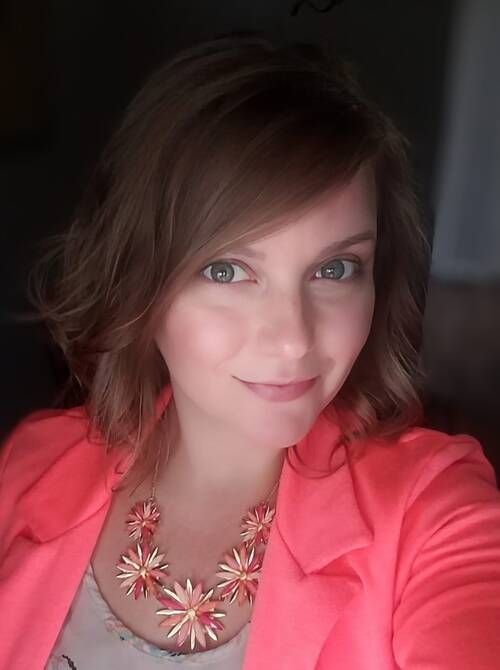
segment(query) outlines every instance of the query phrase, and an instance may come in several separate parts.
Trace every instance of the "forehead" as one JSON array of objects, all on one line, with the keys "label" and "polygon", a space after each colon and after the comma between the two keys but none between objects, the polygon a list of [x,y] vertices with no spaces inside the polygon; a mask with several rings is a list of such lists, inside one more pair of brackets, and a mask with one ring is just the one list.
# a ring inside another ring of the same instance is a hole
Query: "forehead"
[{"label": "forehead", "polygon": [[261,255],[271,248],[285,249],[287,245],[304,245],[304,249],[314,247],[316,239],[319,243],[341,240],[362,233],[372,232],[372,238],[376,238],[377,218],[377,203],[375,181],[372,169],[364,165],[349,183],[332,189],[323,196],[320,201],[305,212],[297,216],[288,216],[284,226],[254,241],[249,245],[237,247],[249,252],[256,257]]}]

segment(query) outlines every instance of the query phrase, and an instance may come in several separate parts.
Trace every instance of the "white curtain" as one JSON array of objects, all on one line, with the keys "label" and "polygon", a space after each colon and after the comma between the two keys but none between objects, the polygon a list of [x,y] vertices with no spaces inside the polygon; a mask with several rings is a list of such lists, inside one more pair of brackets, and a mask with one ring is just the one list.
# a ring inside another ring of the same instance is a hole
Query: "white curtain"
[{"label": "white curtain", "polygon": [[440,148],[434,198],[436,217],[432,271],[432,275],[440,279],[482,281],[500,278],[500,0],[463,0],[457,3],[456,21],[453,28],[449,57],[448,76],[441,130],[442,144]]}]

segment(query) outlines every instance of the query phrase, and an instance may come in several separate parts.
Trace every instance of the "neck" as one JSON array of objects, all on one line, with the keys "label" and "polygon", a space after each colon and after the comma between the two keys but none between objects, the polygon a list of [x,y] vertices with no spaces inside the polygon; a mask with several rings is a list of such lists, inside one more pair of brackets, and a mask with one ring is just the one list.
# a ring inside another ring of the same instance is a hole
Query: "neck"
[{"label": "neck", "polygon": [[[179,503],[206,510],[235,508],[243,510],[266,500],[277,486],[281,474],[286,448],[260,447],[236,436],[227,434],[223,429],[208,429],[205,422],[192,420],[172,398],[168,408],[168,430],[172,434],[168,458],[157,474],[157,497],[172,499]],[[276,489],[268,501],[274,505],[276,498]]]}]

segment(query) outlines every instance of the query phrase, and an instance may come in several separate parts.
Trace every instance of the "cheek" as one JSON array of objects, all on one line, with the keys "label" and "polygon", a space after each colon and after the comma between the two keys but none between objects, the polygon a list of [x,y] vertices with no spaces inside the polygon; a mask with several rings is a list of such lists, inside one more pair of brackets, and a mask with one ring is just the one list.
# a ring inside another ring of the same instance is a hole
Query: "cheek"
[{"label": "cheek", "polygon": [[208,310],[192,305],[180,303],[174,303],[165,317],[156,338],[157,344],[168,366],[172,370],[181,363],[215,366],[222,363],[228,358],[234,356],[239,349],[243,340],[245,330],[241,321],[233,312],[225,308]]},{"label": "cheek", "polygon": [[339,363],[343,359],[347,365],[352,363],[359,354],[369,335],[373,314],[375,297],[374,290],[370,289],[351,296],[346,300],[340,302],[332,307],[331,311],[323,319],[322,335],[323,345]]}]

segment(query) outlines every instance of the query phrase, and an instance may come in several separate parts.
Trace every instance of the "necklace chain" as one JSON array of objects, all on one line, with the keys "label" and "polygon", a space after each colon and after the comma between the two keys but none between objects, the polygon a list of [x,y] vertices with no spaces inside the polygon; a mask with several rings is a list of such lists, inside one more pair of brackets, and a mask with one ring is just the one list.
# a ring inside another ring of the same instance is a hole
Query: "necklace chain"
[{"label": "necklace chain", "polygon": [[[156,487],[158,475],[160,460],[160,452],[159,452],[155,462],[155,466],[153,474],[152,482],[151,486],[150,499],[156,499]],[[271,499],[279,484],[279,477],[273,488],[264,501],[264,504],[267,504],[270,499]],[[167,460],[168,456],[169,449],[167,451]]]}]

